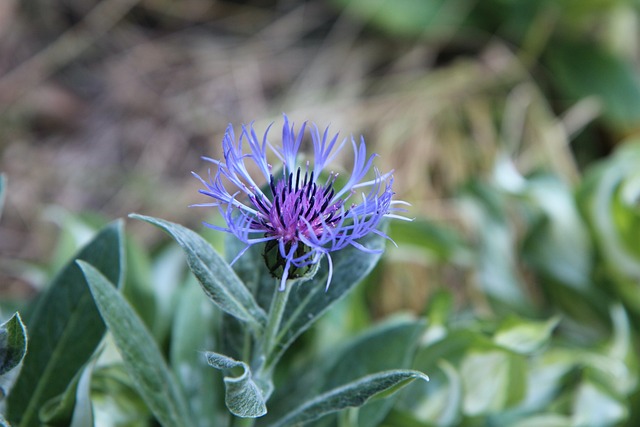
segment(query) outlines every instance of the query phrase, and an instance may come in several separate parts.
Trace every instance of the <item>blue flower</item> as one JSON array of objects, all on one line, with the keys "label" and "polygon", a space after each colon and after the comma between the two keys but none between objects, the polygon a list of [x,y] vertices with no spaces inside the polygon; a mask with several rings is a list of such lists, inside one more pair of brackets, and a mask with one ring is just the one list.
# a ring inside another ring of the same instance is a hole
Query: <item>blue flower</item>
[{"label": "blue flower", "polygon": [[[338,133],[330,137],[328,127],[322,134],[315,124],[303,123],[298,133],[285,114],[281,146],[273,145],[267,139],[271,124],[260,140],[252,126],[242,126],[240,138],[236,139],[232,125],[228,126],[222,142],[224,160],[202,157],[218,167],[214,176],[209,169],[208,181],[193,173],[205,187],[199,192],[212,198],[214,202],[195,205],[217,207],[225,220],[226,228],[206,223],[208,227],[233,234],[246,245],[233,262],[241,256],[253,245],[265,244],[264,257],[268,267],[274,276],[280,279],[280,291],[285,289],[287,279],[300,277],[318,263],[326,255],[329,268],[327,289],[331,281],[333,268],[330,253],[351,245],[364,252],[379,253],[366,247],[357,241],[372,232],[389,239],[387,235],[376,228],[383,217],[405,218],[396,214],[405,210],[397,207],[407,202],[392,200],[393,192],[392,188],[393,178],[391,172],[383,175],[373,167],[373,179],[365,180],[372,167],[375,154],[367,156],[364,138],[357,144],[353,137],[338,142]],[[353,166],[351,174],[343,185],[338,186],[338,173],[327,171],[327,166],[345,146],[349,140],[353,149]],[[306,130],[310,133],[313,147],[313,164],[300,159],[300,150]],[[283,165],[274,169],[268,160],[268,152]],[[248,170],[258,171],[255,178]]]}]

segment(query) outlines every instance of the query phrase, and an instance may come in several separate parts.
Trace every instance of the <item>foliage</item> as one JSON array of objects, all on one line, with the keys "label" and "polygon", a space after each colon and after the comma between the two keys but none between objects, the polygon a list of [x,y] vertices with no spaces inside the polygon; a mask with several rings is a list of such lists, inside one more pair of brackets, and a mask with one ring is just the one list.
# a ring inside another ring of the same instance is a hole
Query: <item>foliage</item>
[{"label": "foliage", "polygon": [[[251,16],[269,13],[249,2],[223,1],[230,14],[198,26],[196,48],[183,41],[194,35],[187,31],[179,37],[155,37],[171,28],[187,28],[197,1],[165,8],[164,1],[152,0],[137,8],[134,2],[103,2],[121,5],[106,26],[125,22],[114,34],[130,49],[131,34],[144,41],[108,70],[135,69],[118,91],[105,85],[108,93],[138,100],[134,114],[113,115],[118,129],[129,119],[140,129],[169,128],[168,146],[159,157],[181,158],[175,138],[190,142],[225,125],[194,100],[214,92],[212,104],[232,115],[260,109],[262,96],[285,93],[275,104],[303,98],[319,113],[337,111],[379,138],[377,150],[397,154],[396,177],[407,177],[415,222],[389,224],[389,233],[399,248],[388,247],[383,258],[347,249],[335,255],[332,287],[325,291],[327,265],[281,294],[263,263],[261,248],[252,248],[231,267],[228,262],[242,249],[236,242],[150,216],[131,215],[135,221],[107,223],[85,215],[54,211],[61,233],[48,266],[18,266],[11,271],[48,275],[48,283],[33,300],[0,301],[0,425],[29,426],[286,426],[291,425],[385,427],[464,426],[632,426],[640,424],[639,346],[640,336],[640,140],[640,87],[637,46],[631,43],[640,21],[637,0],[332,0],[306,3],[286,13],[331,4],[342,19],[331,18],[306,32],[278,27],[264,30],[265,57],[255,57],[255,39],[239,49],[237,44],[206,45],[229,27],[239,27],[234,36],[255,30]],[[83,83],[104,59],[103,47],[120,54],[117,43],[92,46],[88,56],[75,28],[30,66],[45,64],[45,72],[15,72],[0,85],[11,88],[22,74],[31,87],[64,66]],[[160,193],[163,204],[185,187],[171,184],[158,193],[154,180],[129,173],[118,179],[145,195]],[[140,127],[138,113],[144,109],[136,78],[153,85],[150,107],[161,118]],[[214,81],[213,90],[199,90],[201,82],[218,76],[226,66],[211,67],[210,50],[222,64],[227,52],[234,85]],[[149,233],[167,232],[173,243],[140,246],[135,223]],[[384,305],[395,297],[409,299],[414,314],[389,315]],[[429,205],[446,206],[446,224],[430,214]],[[5,204],[6,180],[0,176],[0,212]],[[145,63],[154,60],[169,70],[170,78]],[[49,54],[73,48],[65,60],[52,60]],[[81,2],[61,9],[73,20]],[[77,28],[90,28],[101,19],[86,19]],[[249,81],[258,60],[260,83]],[[120,102],[105,95],[107,112]],[[62,19],[46,19],[48,31]],[[382,247],[384,241],[374,238],[367,245]],[[178,119],[167,125],[167,110]],[[44,1],[33,0],[30,14]],[[158,175],[179,170],[165,166]],[[17,127],[12,114],[2,118]],[[498,121],[503,126],[498,136],[493,128]],[[107,31],[98,25],[93,38]],[[39,144],[41,152],[56,144]],[[231,113],[236,103],[246,110]],[[293,88],[284,85],[299,77]]]},{"label": "foliage", "polygon": [[[100,419],[114,425],[145,425],[151,416],[164,425],[238,425],[240,417],[253,417],[257,426],[316,425],[405,426],[440,425],[616,425],[637,420],[638,368],[636,324],[640,315],[638,289],[640,277],[638,164],[640,143],[630,140],[608,159],[590,169],[575,190],[547,172],[522,178],[517,189],[498,180],[470,184],[457,196],[467,235],[422,219],[389,229],[401,247],[432,254],[432,263],[457,265],[474,273],[472,296],[460,305],[446,283],[431,296],[423,320],[398,316],[375,325],[365,318],[357,332],[344,323],[364,294],[350,292],[374,267],[379,256],[346,249],[335,255],[333,285],[325,292],[326,264],[315,275],[279,292],[260,257],[250,253],[232,269],[202,237],[174,223],[140,215],[132,216],[166,230],[180,245],[201,288],[180,271],[163,277],[181,283],[146,288],[147,275],[184,257],[170,247],[153,256],[127,241],[120,222],[106,226],[70,260],[38,299],[24,310],[29,336],[29,350],[8,399],[7,418],[15,425],[78,425]],[[17,315],[3,325],[3,378],[22,361],[26,347],[25,328]],[[171,327],[153,331],[144,320],[148,307],[161,307],[167,298],[179,301],[161,310]],[[123,276],[122,264],[127,246],[137,254],[129,257],[129,273]],[[370,279],[384,277],[391,264],[385,262]],[[411,382],[424,372],[429,373],[432,382]],[[231,240],[227,241],[230,257],[238,250]],[[376,235],[367,244],[371,247],[382,243]],[[134,296],[145,294],[154,304]],[[103,336],[105,323],[111,334]]]}]

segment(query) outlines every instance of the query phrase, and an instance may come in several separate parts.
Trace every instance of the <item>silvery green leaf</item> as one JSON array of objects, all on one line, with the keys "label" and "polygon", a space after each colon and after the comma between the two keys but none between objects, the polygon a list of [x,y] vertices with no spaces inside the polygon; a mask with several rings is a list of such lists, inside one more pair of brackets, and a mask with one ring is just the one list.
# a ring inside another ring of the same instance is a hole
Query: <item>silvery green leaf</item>
[{"label": "silvery green leaf", "polygon": [[[8,398],[7,418],[17,427],[39,426],[38,411],[45,402],[54,397],[63,393],[72,379],[94,352],[106,329],[92,298],[81,271],[75,263],[69,263],[57,276],[41,296],[25,318],[29,336],[29,350],[24,358],[20,375]],[[123,242],[122,221],[117,221],[103,229],[76,257],[91,263],[106,276],[109,282],[120,285],[123,275]]]},{"label": "silvery green leaf", "polygon": [[162,229],[172,236],[185,252],[189,266],[209,298],[223,311],[247,323],[254,331],[258,332],[262,330],[266,322],[266,315],[263,309],[259,307],[251,293],[240,280],[232,269],[213,249],[205,240],[196,233],[182,226],[160,219],[133,214],[129,217],[150,223]]},{"label": "silvery green leaf", "polygon": [[18,312],[16,312],[12,317],[0,326],[0,376],[15,368],[24,358],[27,348],[27,336],[26,329]]},{"label": "silvery green leaf", "polygon": [[91,265],[83,261],[78,261],[100,313],[108,327],[122,357],[127,370],[133,379],[138,391],[160,423],[165,427],[193,425],[187,406],[186,400],[161,354],[157,344],[138,316],[129,304],[101,273]]},{"label": "silvery green leaf", "polygon": [[[267,413],[266,403],[264,397],[271,390],[264,390],[264,386],[260,386],[253,380],[251,371],[248,365],[243,362],[235,360],[227,356],[212,352],[206,352],[207,363],[214,368],[225,371],[225,403],[230,412],[239,417],[248,418],[255,418],[263,416]],[[236,376],[227,375],[228,371],[235,369],[240,368],[242,372]]]},{"label": "silvery green leaf", "polygon": [[281,419],[270,425],[270,427],[284,427],[301,426],[307,422],[315,420],[325,415],[349,408],[356,408],[362,406],[373,397],[384,392],[392,393],[418,378],[428,381],[428,377],[421,372],[409,370],[391,370],[369,375],[331,390],[303,404]]},{"label": "silvery green leaf", "polygon": [[[354,247],[348,247],[332,254],[334,271],[330,287],[326,289],[328,270],[325,260],[314,278],[306,282],[296,282],[289,296],[278,335],[278,351],[268,359],[267,364],[271,364],[280,357],[283,353],[299,335],[311,326],[319,316],[323,314],[331,305],[342,298],[362,280],[373,268],[380,258],[381,254],[372,254],[366,253]],[[360,241],[363,246],[375,250],[383,250],[386,239],[372,233]]]}]

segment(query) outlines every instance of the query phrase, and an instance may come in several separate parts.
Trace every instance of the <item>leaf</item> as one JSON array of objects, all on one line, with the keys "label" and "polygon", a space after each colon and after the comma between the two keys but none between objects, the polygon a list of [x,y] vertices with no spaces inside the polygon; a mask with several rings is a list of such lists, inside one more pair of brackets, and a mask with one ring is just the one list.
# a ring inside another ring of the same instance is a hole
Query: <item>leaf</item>
[{"label": "leaf", "polygon": [[500,350],[482,350],[474,349],[468,353],[462,362],[460,369],[460,374],[463,381],[465,393],[463,404],[464,413],[469,416],[474,416],[503,411],[519,402],[524,398],[526,383],[526,361],[523,356]]},{"label": "leaf", "polygon": [[[425,395],[422,399],[418,397],[420,394],[413,395],[408,393],[409,388],[405,392],[417,405],[413,412],[419,414],[421,419],[435,421],[435,425],[447,426],[458,425],[460,424],[462,402],[463,402],[463,389],[462,380],[458,371],[449,363],[443,359],[439,361],[438,366],[446,379],[446,383],[436,384],[432,395]],[[410,387],[415,387],[415,385],[411,385]]]},{"label": "leaf", "polygon": [[[278,335],[278,350],[266,364],[272,363],[279,358],[282,354],[300,334],[310,327],[329,307],[342,298],[362,280],[373,268],[380,258],[381,254],[369,254],[352,247],[348,247],[331,255],[333,260],[334,271],[331,284],[327,290],[326,283],[328,272],[327,266],[323,263],[319,270],[312,280],[295,284],[289,296]],[[359,242],[366,247],[375,250],[383,250],[386,239],[371,233]]]},{"label": "leaf", "polygon": [[63,394],[57,396],[45,403],[39,411],[39,420],[47,426],[76,427],[92,426],[94,424],[92,407],[90,397],[90,386],[93,369],[97,358],[94,356],[84,369],[80,370],[73,379]]},{"label": "leaf", "polygon": [[559,321],[559,317],[553,317],[545,321],[533,321],[521,319],[514,317],[509,317],[503,321],[499,329],[494,336],[494,341],[501,346],[515,352],[525,354],[531,353],[537,350],[548,340]]},{"label": "leaf", "polygon": [[574,416],[572,424],[578,426],[584,425],[595,426],[602,426],[619,425],[628,417],[629,409],[624,402],[614,396],[592,381],[586,380],[580,384],[577,391],[574,404],[573,411]]},{"label": "leaf", "polygon": [[335,5],[342,6],[349,13],[395,36],[429,36],[433,37],[442,36],[456,30],[475,2],[468,0],[431,0],[427,1],[421,0],[332,0]]},{"label": "leaf", "polygon": [[258,305],[252,295],[239,279],[233,270],[213,249],[204,239],[194,232],[182,226],[163,220],[131,213],[130,217],[150,223],[164,230],[173,237],[185,252],[189,266],[209,298],[222,310],[248,323],[255,332],[261,331],[266,323],[266,314]]},{"label": "leaf", "polygon": [[122,296],[96,268],[86,262],[78,260],[78,264],[82,270],[97,306],[114,339],[128,372],[134,380],[136,387],[151,410],[161,424],[166,427],[192,425],[186,402],[162,356],[156,343],[138,316]]},{"label": "leaf", "polygon": [[[24,359],[20,375],[8,399],[7,417],[17,427],[38,426],[38,410],[48,400],[64,392],[73,377],[92,355],[103,336],[105,327],[88,290],[81,272],[77,265],[70,263],[59,274],[38,300],[26,322],[29,333],[29,350]],[[77,258],[93,263],[107,277],[110,282],[120,284],[123,276],[123,253],[122,222],[118,221],[106,227],[78,254]]]},{"label": "leaf", "polygon": [[411,222],[405,221],[395,221],[390,224],[390,228],[389,235],[400,247],[406,249],[406,252],[419,250],[423,252],[418,255],[421,259],[427,256],[436,258],[440,262],[451,260],[457,255],[464,251],[464,241],[458,232],[451,228],[448,228],[434,222],[423,219],[419,219]]},{"label": "leaf", "polygon": [[633,65],[622,58],[586,40],[572,43],[566,42],[552,44],[547,52],[546,60],[557,90],[567,98],[572,103],[589,96],[596,96],[602,104],[603,110],[603,117],[611,124],[623,131],[628,131],[636,129],[640,126],[640,80]]},{"label": "leaf", "polygon": [[326,415],[351,407],[359,407],[365,404],[370,398],[383,392],[392,393],[415,379],[419,378],[428,381],[428,377],[421,372],[409,370],[391,370],[366,376],[356,381],[351,382],[340,387],[327,392],[313,399],[293,410],[285,417],[270,425],[270,427],[285,427],[301,425],[306,422],[312,421]]},{"label": "leaf", "polygon": [[259,385],[254,382],[249,366],[244,363],[214,352],[206,352],[207,363],[211,366],[217,369],[227,371],[236,368],[241,368],[241,374],[236,376],[230,376],[225,374],[224,380],[225,384],[225,403],[230,412],[239,417],[248,418],[255,418],[260,417],[266,414],[267,410],[264,396],[264,392]]},{"label": "leaf", "polygon": [[24,357],[27,349],[27,335],[25,327],[21,319],[20,315],[16,312],[11,318],[0,326],[0,376],[8,372],[20,364]]},{"label": "leaf", "polygon": [[170,361],[171,366],[184,392],[197,426],[204,427],[217,424],[212,421],[222,413],[226,413],[223,406],[217,404],[221,395],[221,380],[218,373],[202,362],[201,350],[214,347],[216,340],[215,331],[219,325],[219,321],[215,315],[214,308],[207,299],[202,297],[202,292],[199,285],[191,275],[184,286],[180,288],[175,302],[176,308],[171,336]]}]

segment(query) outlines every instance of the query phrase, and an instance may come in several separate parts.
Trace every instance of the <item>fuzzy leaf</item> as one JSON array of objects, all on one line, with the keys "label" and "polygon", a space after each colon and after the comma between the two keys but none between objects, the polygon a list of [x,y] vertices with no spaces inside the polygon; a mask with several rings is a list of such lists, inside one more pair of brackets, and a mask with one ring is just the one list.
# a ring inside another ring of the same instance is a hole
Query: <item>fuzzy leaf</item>
[{"label": "fuzzy leaf", "polygon": [[[105,327],[80,270],[74,263],[70,263],[53,281],[41,296],[25,321],[29,332],[29,350],[24,359],[21,373],[8,399],[7,417],[17,427],[39,426],[38,411],[46,401],[63,393],[74,376],[94,352],[104,333]],[[118,221],[104,228],[76,257],[92,263],[113,283],[121,284],[123,273],[122,263],[123,255],[122,221]]]},{"label": "fuzzy leaf", "polygon": [[212,352],[206,352],[207,363],[211,366],[217,369],[226,371],[236,368],[240,368],[243,372],[237,376],[229,376],[225,375],[224,381],[226,390],[225,395],[225,402],[229,410],[236,416],[246,418],[256,418],[265,415],[267,412],[263,391],[260,386],[253,381],[251,371],[248,365],[243,362],[237,361],[227,356]]},{"label": "fuzzy leaf", "polygon": [[376,395],[383,392],[392,392],[418,378],[428,381],[428,377],[421,372],[409,370],[390,370],[367,376],[327,392],[311,400],[290,412],[287,416],[274,423],[269,427],[285,427],[302,425],[307,422],[312,421],[328,414],[352,407],[360,407]]},{"label": "fuzzy leaf", "polygon": [[0,326],[0,375],[3,375],[17,366],[24,358],[27,348],[27,335],[25,327],[20,317],[19,313],[15,313],[11,318]]},{"label": "fuzzy leaf", "polygon": [[266,322],[266,314],[258,305],[250,292],[239,279],[233,270],[215,251],[205,240],[196,233],[182,226],[160,219],[133,214],[129,217],[150,223],[162,229],[172,236],[185,252],[189,266],[207,295],[220,309],[249,324],[254,331],[261,331]]},{"label": "fuzzy leaf", "polygon": [[142,322],[130,305],[102,274],[91,265],[82,261],[78,261],[99,310],[112,335],[129,373],[133,379],[138,391],[160,423],[166,427],[192,425],[188,411],[186,401],[165,362],[155,341]]}]

